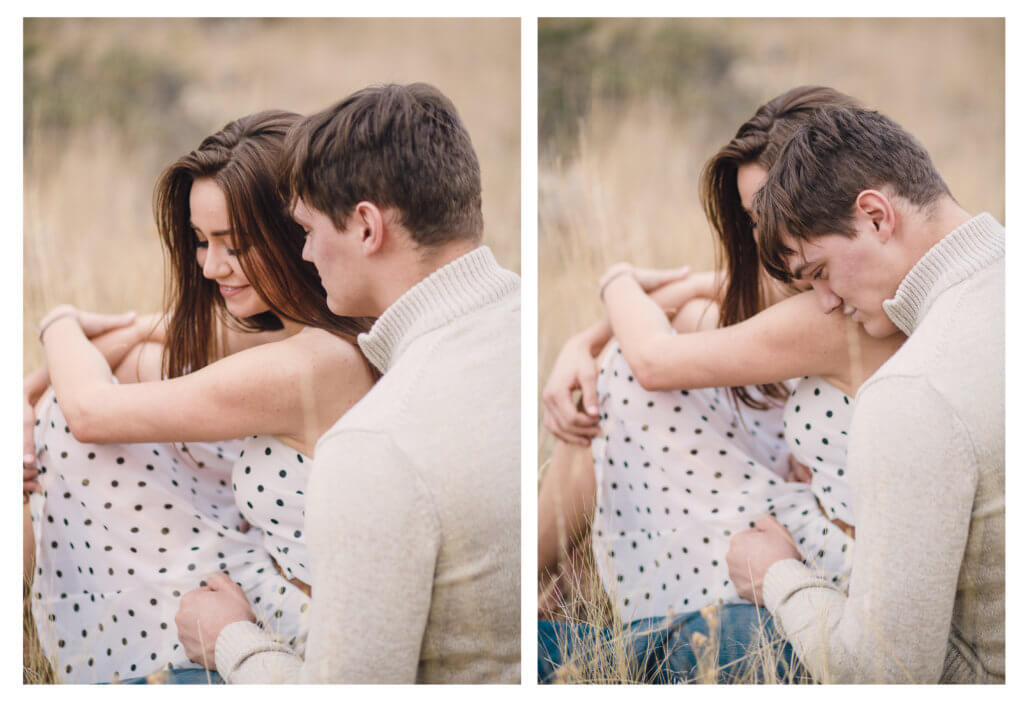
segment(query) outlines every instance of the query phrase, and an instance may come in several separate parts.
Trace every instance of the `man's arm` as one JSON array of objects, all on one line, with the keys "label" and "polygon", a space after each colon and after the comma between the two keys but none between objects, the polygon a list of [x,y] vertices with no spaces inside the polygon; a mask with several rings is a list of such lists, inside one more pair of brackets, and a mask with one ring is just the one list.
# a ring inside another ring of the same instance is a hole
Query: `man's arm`
[{"label": "man's arm", "polygon": [[967,538],[977,480],[976,460],[966,431],[943,398],[922,378],[886,378],[863,389],[857,401],[848,456],[856,512],[857,542],[848,597],[843,595],[796,560],[782,560],[769,567],[764,582],[763,599],[786,637],[794,644],[802,661],[819,680],[838,682],[901,682],[934,683],[939,680],[947,650],[955,593]]},{"label": "man's arm", "polygon": [[238,622],[224,628],[216,642],[217,671],[231,683],[289,682],[294,683],[415,683],[432,595],[434,571],[440,544],[440,523],[430,496],[409,458],[397,448],[386,433],[346,431],[329,435],[318,444],[314,469],[307,490],[306,531],[309,545],[313,595],[310,611],[310,629],[304,662],[251,623]]}]

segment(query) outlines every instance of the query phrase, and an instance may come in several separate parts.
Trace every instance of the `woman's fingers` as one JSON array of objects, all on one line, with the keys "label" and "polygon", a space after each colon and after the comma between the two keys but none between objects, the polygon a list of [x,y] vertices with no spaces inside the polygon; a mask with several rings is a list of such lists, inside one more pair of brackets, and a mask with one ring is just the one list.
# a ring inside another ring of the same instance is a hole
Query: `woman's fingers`
[{"label": "woman's fingers", "polygon": [[582,425],[595,425],[599,417],[597,383],[597,375],[596,366],[594,368],[582,371],[579,376],[579,381],[581,392],[582,407],[585,414],[580,416],[588,419]]},{"label": "woman's fingers", "polygon": [[79,323],[86,336],[90,338],[131,324],[135,321],[136,315],[134,311],[118,314],[103,314],[92,312],[79,311],[78,316]]},{"label": "woman's fingers", "polygon": [[800,482],[810,484],[812,480],[813,474],[811,468],[804,464],[799,462],[791,453],[788,459],[788,464],[790,469],[786,479],[789,482]]},{"label": "woman's fingers", "polygon": [[546,410],[543,422],[545,429],[547,430],[558,439],[568,443],[580,445],[587,445],[589,441],[576,435],[568,430],[563,423],[561,423],[554,413]]},{"label": "woman's fingers", "polygon": [[35,420],[34,409],[26,397],[24,398],[23,415],[23,468],[28,469],[34,467],[36,462],[34,436],[34,430]]},{"label": "woman's fingers", "polygon": [[567,442],[585,446],[589,444],[590,439],[600,434],[600,429],[598,425],[599,418],[580,411],[572,400],[571,391],[546,394],[544,398],[545,411],[544,422],[545,428],[559,439]]},{"label": "woman's fingers", "polygon": [[23,503],[28,503],[28,494],[40,491],[40,486],[38,480],[39,471],[35,468],[31,467],[23,467]]},{"label": "woman's fingers", "polygon": [[675,268],[667,269],[633,268],[634,277],[644,290],[650,292],[672,282],[674,282],[684,279],[689,275],[691,270],[689,266],[683,266]]},{"label": "woman's fingers", "polygon": [[565,421],[554,412],[546,410],[543,422],[545,429],[561,441],[568,443],[583,446],[588,446],[592,438],[600,434],[600,428],[593,425],[576,425],[571,421]]}]

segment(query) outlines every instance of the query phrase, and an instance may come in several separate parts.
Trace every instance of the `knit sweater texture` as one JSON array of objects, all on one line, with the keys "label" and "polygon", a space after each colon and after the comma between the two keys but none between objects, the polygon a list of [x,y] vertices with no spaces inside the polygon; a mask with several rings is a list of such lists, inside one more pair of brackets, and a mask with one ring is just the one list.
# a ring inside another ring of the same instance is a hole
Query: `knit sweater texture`
[{"label": "knit sweater texture", "polygon": [[1004,683],[1005,679],[1005,490],[1004,283],[1005,231],[992,216],[982,213],[954,230],[928,251],[904,278],[894,297],[883,304],[885,312],[909,339],[857,393],[848,457],[857,529],[853,570],[847,595],[796,560],[779,560],[767,571],[763,590],[765,603],[809,670],[822,682]]},{"label": "knit sweater texture", "polygon": [[434,272],[399,298],[358,341],[367,358],[384,374],[374,388],[319,439],[307,492],[306,527],[312,577],[311,626],[304,660],[283,642],[249,622],[237,622],[223,628],[216,643],[216,668],[229,683],[488,683],[520,682],[520,279],[499,266],[488,248],[480,247]]}]

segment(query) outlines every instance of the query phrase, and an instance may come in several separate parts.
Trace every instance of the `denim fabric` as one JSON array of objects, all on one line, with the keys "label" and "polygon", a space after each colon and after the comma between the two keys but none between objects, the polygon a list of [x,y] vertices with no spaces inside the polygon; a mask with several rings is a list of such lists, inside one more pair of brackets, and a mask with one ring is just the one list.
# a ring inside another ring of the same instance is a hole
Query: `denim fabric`
[{"label": "denim fabric", "polygon": [[[808,681],[791,647],[779,638],[767,610],[748,604],[732,604],[716,608],[714,629],[699,611],[671,618],[661,617],[635,620],[620,630],[560,622],[538,621],[538,678],[541,683],[553,683],[561,680],[598,682],[628,680],[647,683],[685,683],[714,680],[718,683],[751,683]],[[560,676],[559,669],[567,665]]]},{"label": "denim fabric", "polygon": [[122,680],[118,684],[226,684],[216,671],[208,670],[201,668],[184,668],[182,669],[173,669],[155,673],[146,677],[139,677]]}]

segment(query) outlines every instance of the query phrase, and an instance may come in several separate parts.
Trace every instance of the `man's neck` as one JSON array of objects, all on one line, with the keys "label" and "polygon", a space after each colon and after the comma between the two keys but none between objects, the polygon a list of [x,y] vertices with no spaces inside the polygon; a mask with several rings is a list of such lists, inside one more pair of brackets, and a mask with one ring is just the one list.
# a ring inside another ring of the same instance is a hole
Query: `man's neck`
[{"label": "man's neck", "polygon": [[449,244],[428,249],[409,249],[403,252],[401,259],[393,267],[393,274],[386,277],[382,282],[377,299],[378,316],[382,313],[410,289],[437,270],[481,246],[480,241],[468,240],[459,240]]},{"label": "man's neck", "polygon": [[968,221],[972,216],[950,197],[944,196],[935,203],[926,208],[916,208],[906,215],[906,234],[908,250],[907,272],[934,246],[954,230]]}]

